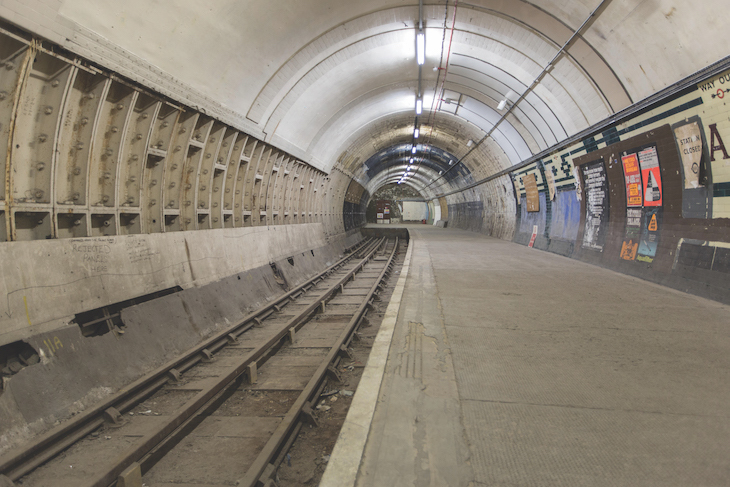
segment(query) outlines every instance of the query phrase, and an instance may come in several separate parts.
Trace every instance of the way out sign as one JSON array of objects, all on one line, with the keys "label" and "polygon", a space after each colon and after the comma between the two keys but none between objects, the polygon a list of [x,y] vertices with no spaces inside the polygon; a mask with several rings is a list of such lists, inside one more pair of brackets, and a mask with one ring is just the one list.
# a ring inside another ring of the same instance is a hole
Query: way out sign
[{"label": "way out sign", "polygon": [[656,147],[650,147],[638,153],[643,183],[644,207],[661,207],[663,200],[663,191],[658,156]]}]

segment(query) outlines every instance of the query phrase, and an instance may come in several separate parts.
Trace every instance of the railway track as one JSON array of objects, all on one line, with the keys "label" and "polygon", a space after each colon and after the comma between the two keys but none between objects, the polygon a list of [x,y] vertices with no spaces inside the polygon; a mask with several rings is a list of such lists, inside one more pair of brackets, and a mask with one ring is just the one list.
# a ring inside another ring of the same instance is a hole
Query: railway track
[{"label": "railway track", "polygon": [[0,486],[3,480],[30,486],[116,486],[147,485],[205,486],[222,485],[274,485],[270,477],[303,424],[317,424],[312,410],[323,390],[325,379],[339,381],[336,361],[349,354],[348,345],[391,270],[398,247],[398,239],[365,241],[348,255],[318,275],[250,315],[236,325],[203,342],[188,353],[145,376],[99,405],[37,439],[31,444],[0,459]]}]

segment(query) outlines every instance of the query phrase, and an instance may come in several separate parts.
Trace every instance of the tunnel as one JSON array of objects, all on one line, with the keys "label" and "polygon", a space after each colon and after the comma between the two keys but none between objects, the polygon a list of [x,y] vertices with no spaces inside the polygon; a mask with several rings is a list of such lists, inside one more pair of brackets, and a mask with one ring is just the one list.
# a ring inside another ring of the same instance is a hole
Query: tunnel
[{"label": "tunnel", "polygon": [[[586,316],[604,307],[603,286],[618,274],[639,289],[655,285],[671,294],[650,306],[671,306],[673,299],[703,299],[725,319],[716,332],[727,342],[727,307],[730,303],[730,139],[730,58],[722,33],[730,21],[730,10],[723,1],[634,0],[310,1],[166,1],[0,0],[0,217],[0,369],[0,454],[5,454],[119,390],[172,357],[312,277],[369,237],[406,223],[411,238],[433,238],[432,253],[440,259],[470,255],[484,265],[507,256],[457,244],[457,238],[482,240],[518,253],[519,275],[503,274],[493,291],[507,300],[520,295],[526,308],[539,301],[525,290],[549,270],[595,294],[558,296],[547,308],[579,300]],[[455,485],[432,480],[413,485]],[[716,366],[727,380],[727,361]],[[633,485],[625,480],[594,485]],[[727,415],[715,419],[727,429]]]}]

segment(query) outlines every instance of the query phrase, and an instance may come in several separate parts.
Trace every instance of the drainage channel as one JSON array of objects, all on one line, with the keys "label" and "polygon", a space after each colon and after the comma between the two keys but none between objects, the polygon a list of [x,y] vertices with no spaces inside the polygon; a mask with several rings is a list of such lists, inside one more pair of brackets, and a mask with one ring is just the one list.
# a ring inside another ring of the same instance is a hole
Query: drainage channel
[{"label": "drainage channel", "polygon": [[[321,274],[248,317],[243,322],[206,342],[185,356],[132,385],[127,390],[79,420],[77,425],[67,425],[49,433],[12,457],[0,459],[0,469],[6,479],[27,485],[79,486],[140,485],[143,477],[146,485],[204,484],[209,485],[255,485],[270,481],[275,463],[303,421],[317,423],[313,409],[328,375],[338,381],[337,363],[340,356],[348,356],[351,336],[374,301],[392,265],[398,244],[394,241],[369,241]],[[369,283],[370,290],[362,293],[359,286]]]}]

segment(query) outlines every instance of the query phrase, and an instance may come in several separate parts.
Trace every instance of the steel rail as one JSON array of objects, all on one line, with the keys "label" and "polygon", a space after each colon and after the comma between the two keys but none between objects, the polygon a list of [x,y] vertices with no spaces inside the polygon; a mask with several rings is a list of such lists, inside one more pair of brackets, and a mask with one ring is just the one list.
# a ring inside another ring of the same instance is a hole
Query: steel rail
[{"label": "steel rail", "polygon": [[333,284],[318,298],[299,313],[278,327],[278,331],[272,335],[267,341],[242,357],[230,367],[228,371],[215,382],[199,392],[173,413],[169,421],[154,427],[135,445],[122,453],[91,481],[87,485],[94,487],[107,487],[114,484],[121,473],[136,462],[140,461],[148,454],[159,447],[162,442],[176,431],[183,426],[220,393],[238,378],[247,372],[249,364],[253,363],[266,354],[268,350],[289,334],[291,328],[298,329],[325,302],[341,289],[343,285],[353,277],[373,256],[385,239],[384,238],[367,247],[367,255],[355,266]]},{"label": "steel rail", "polygon": [[140,378],[96,406],[78,415],[74,419],[51,430],[26,446],[0,457],[0,474],[14,482],[54,457],[107,422],[104,415],[111,407],[122,414],[161,388],[172,378],[169,374],[172,369],[183,373],[228,344],[231,338],[236,338],[268,316],[281,308],[353,259],[357,258],[359,251],[373,245],[374,239],[367,239],[352,247],[349,254],[318,274],[266,305],[249,314],[236,324],[222,331],[192,348],[187,352]]},{"label": "steel rail", "polygon": [[289,435],[293,431],[305,405],[312,400],[315,392],[323,380],[330,364],[334,361],[340,352],[342,345],[346,343],[365,314],[366,309],[372,305],[372,301],[384,278],[390,271],[393,261],[398,249],[399,239],[396,238],[394,247],[383,269],[354,315],[340,335],[337,341],[323,360],[305,388],[287,413],[283,420],[278,426],[243,478],[235,484],[240,487],[255,487],[272,459],[277,453],[281,445],[285,443]]}]

